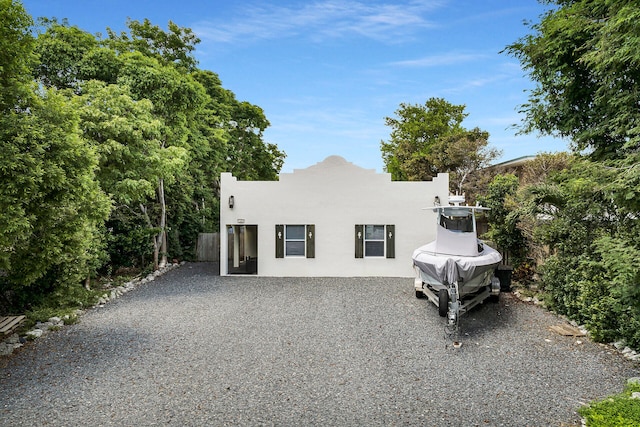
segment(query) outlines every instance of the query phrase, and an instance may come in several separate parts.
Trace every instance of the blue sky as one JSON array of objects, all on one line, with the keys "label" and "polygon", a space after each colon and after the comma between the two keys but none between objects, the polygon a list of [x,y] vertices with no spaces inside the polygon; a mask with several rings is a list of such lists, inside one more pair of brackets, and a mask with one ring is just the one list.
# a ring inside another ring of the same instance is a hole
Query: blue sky
[{"label": "blue sky", "polygon": [[533,87],[515,59],[499,52],[529,32],[523,21],[538,22],[546,7],[533,0],[338,0],[297,1],[293,0],[204,1],[128,0],[23,0],[26,10],[35,18],[42,16],[68,19],[70,23],[92,33],[103,32],[109,27],[117,31],[124,30],[127,18],[139,20],[146,18],[165,29],[169,20],[181,26],[193,29],[202,41],[197,47],[196,54],[200,68],[217,72],[226,88],[234,92],[238,99],[260,106],[271,124],[264,138],[287,153],[283,173],[310,166],[331,155],[339,155],[362,167],[384,171],[379,142],[389,139],[390,130],[383,118],[393,115],[401,103],[422,104],[431,97],[441,97],[454,104],[464,104],[469,115],[463,124],[467,128],[478,127],[490,133],[489,145],[503,150],[502,161],[533,154],[567,150],[567,141],[535,135],[518,136],[512,126],[520,122],[518,106],[526,102],[528,89]]}]

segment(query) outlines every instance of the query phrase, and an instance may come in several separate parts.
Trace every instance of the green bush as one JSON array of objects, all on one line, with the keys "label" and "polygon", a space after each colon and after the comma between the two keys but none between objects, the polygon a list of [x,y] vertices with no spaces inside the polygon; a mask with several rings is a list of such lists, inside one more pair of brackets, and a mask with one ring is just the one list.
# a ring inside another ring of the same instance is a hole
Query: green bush
[{"label": "green bush", "polygon": [[623,340],[631,347],[640,348],[640,266],[636,263],[640,256],[640,227],[636,214],[630,214],[615,202],[610,185],[618,171],[604,168],[587,161],[576,161],[570,168],[527,190],[528,202],[538,208],[530,213],[538,218],[535,236],[539,245],[546,245],[551,253],[540,268],[541,284],[549,308],[586,326],[595,341],[605,342]]},{"label": "green bush", "polygon": [[75,286],[62,286],[49,293],[44,297],[40,299],[38,303],[33,305],[26,313],[27,318],[33,322],[43,322],[52,317],[63,317],[67,315],[74,319],[76,310],[86,308],[93,305],[97,302],[99,297],[105,291],[92,290],[88,290],[80,285]]},{"label": "green bush", "polygon": [[640,383],[628,383],[623,392],[619,394],[600,401],[594,402],[580,409],[578,412],[585,420],[587,427],[635,427],[640,425],[640,399],[635,399],[631,397],[633,392],[640,392]]}]

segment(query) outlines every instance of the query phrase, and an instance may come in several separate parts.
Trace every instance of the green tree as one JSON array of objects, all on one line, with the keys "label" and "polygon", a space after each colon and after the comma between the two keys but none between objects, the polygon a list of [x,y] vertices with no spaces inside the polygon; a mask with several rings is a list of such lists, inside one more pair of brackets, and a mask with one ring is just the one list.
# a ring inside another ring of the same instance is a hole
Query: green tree
[{"label": "green tree", "polygon": [[[0,0],[0,131],[2,135],[0,147],[0,174],[5,180],[0,188],[0,246],[0,269],[8,269],[11,248],[28,234],[29,224],[24,207],[20,202],[28,194],[30,189],[35,190],[34,178],[26,164],[20,164],[20,160],[11,156],[18,150],[7,141],[12,137],[11,130],[15,128],[23,116],[33,95],[30,83],[30,71],[37,59],[33,52],[35,41],[29,30],[33,22],[20,3],[10,0]],[[15,173],[19,171],[25,174]]]},{"label": "green tree", "polygon": [[613,237],[620,234],[616,231],[621,218],[612,202],[607,187],[613,171],[604,169],[589,161],[576,160],[566,169],[550,176],[546,182],[528,187],[526,192],[535,210],[531,213],[539,219],[534,238],[550,248],[550,254],[541,269],[542,285],[549,297],[548,302],[551,308],[587,325],[597,339],[613,338],[617,324],[614,307],[616,300],[610,293],[610,284],[602,267],[602,258],[598,254],[599,240],[606,236]]},{"label": "green tree", "polygon": [[[461,193],[472,191],[474,187],[469,179],[501,154],[498,150],[488,147],[489,133],[476,128],[469,130],[462,126],[463,120],[468,116],[463,105],[454,105],[441,98],[431,98],[423,105],[401,104],[394,118],[387,117],[384,122],[392,128],[390,140],[381,142],[381,149],[386,172],[390,172],[393,180],[430,180],[440,172],[450,172],[450,191]],[[475,195],[470,194],[471,199]]]},{"label": "green tree", "polygon": [[572,163],[565,173],[555,174],[545,182],[529,189],[530,201],[546,219],[536,230],[538,237],[553,250],[542,268],[543,285],[550,295],[550,305],[555,309],[587,324],[595,337],[601,340],[625,339],[636,346],[640,345],[638,330],[640,311],[633,302],[640,292],[639,269],[634,261],[640,254],[640,153],[640,112],[637,107],[640,79],[640,10],[634,1],[579,0],[565,1],[548,2],[557,6],[543,15],[539,23],[530,26],[533,33],[508,46],[505,51],[518,58],[536,84],[522,110],[527,114],[521,131],[538,131],[570,138],[574,149],[588,159]]},{"label": "green tree", "polygon": [[[153,106],[149,100],[135,100],[126,86],[108,85],[100,81],[92,80],[82,85],[82,96],[76,96],[73,100],[81,119],[80,125],[85,139],[99,156],[97,178],[101,187],[113,199],[114,207],[111,217],[107,224],[110,234],[109,244],[111,259],[119,265],[131,266],[151,258],[146,248],[152,247],[145,243],[159,232],[150,222],[148,207],[155,199],[158,182],[179,158],[180,165],[186,161],[184,149],[175,147],[163,149],[160,140],[163,130],[164,123],[152,114]],[[147,236],[145,241],[124,234],[132,234],[139,237]]]},{"label": "green tree", "polygon": [[488,146],[489,132],[481,131],[478,127],[468,131],[464,131],[450,136],[438,139],[433,145],[430,157],[436,171],[448,171],[450,175],[450,192],[461,194],[473,191],[473,187],[469,185],[468,180],[474,173],[486,167],[501,154],[500,150]]},{"label": "green tree", "polygon": [[187,71],[196,71],[197,61],[193,54],[196,45],[201,41],[189,28],[181,27],[169,20],[167,32],[158,26],[151,23],[149,19],[145,19],[141,22],[136,20],[127,20],[127,26],[130,33],[124,32],[117,34],[108,27],[107,31],[109,38],[104,42],[112,49],[119,52],[139,52],[148,57],[154,58],[164,65],[172,64]]},{"label": "green tree", "polygon": [[170,160],[165,158],[159,141],[164,123],[152,115],[153,104],[148,100],[135,101],[126,86],[109,85],[93,79],[82,86],[82,96],[73,97],[73,101],[80,115],[80,128],[85,139],[95,150],[100,158],[97,176],[101,186],[114,201],[117,206],[135,207],[140,203],[144,203],[155,195],[155,188],[164,168],[162,164]]},{"label": "green tree", "polygon": [[481,204],[491,209],[485,214],[491,227],[485,236],[497,245],[507,263],[512,265],[517,269],[526,258],[527,252],[527,242],[519,227],[520,217],[515,205],[516,194],[519,187],[519,180],[514,174],[502,174],[496,176],[489,185],[486,194],[480,197]]},{"label": "green tree", "polygon": [[396,117],[385,117],[385,124],[392,129],[389,142],[381,141],[381,147],[382,155],[385,166],[385,170],[391,174],[393,180],[429,180],[439,172],[431,160],[434,145],[442,138],[446,138],[464,132],[462,121],[468,116],[463,105],[454,105],[441,98],[429,98],[424,105],[402,103],[395,113]]},{"label": "green tree", "polygon": [[536,84],[536,88],[531,91],[528,102],[521,107],[527,117],[521,129],[525,132],[536,130],[546,134],[558,135],[569,138],[577,151],[589,150],[591,158],[598,160],[622,158],[640,148],[640,110],[636,107],[640,88],[640,9],[635,1],[575,0],[569,1],[557,0],[547,2],[558,6],[543,15],[540,22],[530,25],[532,33],[508,46],[506,52],[516,57]]},{"label": "green tree", "polygon": [[34,71],[36,77],[46,86],[61,89],[77,89],[79,83],[83,80],[82,71],[83,60],[86,54],[98,47],[98,42],[94,36],[75,26],[69,26],[66,21],[60,23],[56,20],[41,19],[47,29],[37,37],[36,51],[40,60]]},{"label": "green tree", "polygon": [[93,269],[97,268],[101,257],[100,228],[109,213],[110,203],[95,179],[96,153],[82,141],[78,131],[78,115],[64,97],[53,91],[43,90],[38,97],[34,96],[30,102],[28,112],[2,117],[1,126],[0,179],[3,183],[0,193],[3,209],[2,217],[16,215],[17,224],[10,224],[9,230],[15,231],[9,241],[2,241],[1,267],[6,273],[2,280],[4,289],[18,290],[19,295],[41,295],[61,287],[75,287]]},{"label": "green tree", "polygon": [[[199,40],[189,28],[182,28],[171,22],[166,30],[147,21],[127,21],[128,31],[117,34],[107,28],[107,39],[101,39],[64,22],[42,19],[44,31],[39,35],[37,49],[42,53],[40,66],[33,67],[40,82],[46,86],[73,89],[81,115],[83,135],[100,156],[98,180],[116,204],[107,226],[112,231],[110,242],[112,260],[129,263],[135,258],[141,259],[149,255],[142,237],[153,232],[152,249],[155,265],[162,266],[170,252],[182,257],[193,245],[197,231],[217,229],[218,178],[221,171],[232,171],[242,179],[276,179],[285,155],[274,145],[263,142],[263,132],[269,124],[261,108],[246,102],[238,102],[231,91],[224,89],[216,73],[199,70],[193,53]],[[127,245],[142,245],[140,250],[123,251]],[[119,258],[116,251],[130,254]]]},{"label": "green tree", "polygon": [[116,83],[118,72],[121,66],[117,51],[105,46],[105,41],[99,39],[95,36],[75,26],[70,26],[66,19],[61,22],[55,19],[40,18],[41,27],[44,31],[39,34],[37,38],[36,50],[39,60],[33,71],[36,78],[44,85],[61,89],[70,88],[79,93],[82,83],[91,80],[99,80],[111,84]]},{"label": "green tree", "polygon": [[232,105],[232,113],[229,128],[230,137],[227,158],[228,171],[240,179],[249,180],[277,180],[277,175],[283,164],[285,155],[274,144],[264,143],[263,138],[263,132],[270,125],[262,109],[247,102],[234,101]]},{"label": "green tree", "polygon": [[18,1],[10,0],[0,0],[0,111],[3,115],[8,114],[16,108],[20,108],[20,101],[28,96],[30,92],[30,71],[37,60],[34,50],[35,41],[31,33],[32,20]]},{"label": "green tree", "polygon": [[154,264],[156,268],[166,264],[168,251],[167,242],[167,206],[165,186],[173,183],[180,174],[186,173],[190,129],[194,124],[194,119],[205,103],[206,93],[201,85],[188,75],[182,73],[171,65],[164,66],[153,58],[135,52],[123,55],[123,65],[118,78],[118,84],[128,86],[136,100],[148,99],[152,102],[154,115],[162,120],[164,124],[159,140],[161,148],[172,154],[173,161],[168,163],[157,183],[157,199],[159,211],[155,216],[157,221],[153,220],[151,214],[146,206],[142,206],[144,212],[149,218],[149,226],[154,225],[159,231],[154,240]]},{"label": "green tree", "polygon": [[36,64],[35,43],[30,29],[31,19],[18,2],[2,0],[0,4],[0,77],[1,81],[0,102],[0,207],[0,292],[2,308],[12,307],[16,310],[23,311],[51,293],[72,294],[82,289],[81,281],[103,261],[103,245],[100,228],[110,209],[109,201],[95,182],[96,153],[83,143],[78,132],[78,117],[65,98],[54,90],[38,87],[32,83],[31,71]]},{"label": "green tree", "polygon": [[[219,76],[210,71],[198,70],[191,74],[193,78],[203,86],[208,96],[207,100],[197,120],[198,126],[192,137],[201,139],[196,143],[192,143],[190,170],[192,176],[190,197],[189,201],[181,204],[182,216],[185,224],[192,234],[202,231],[213,232],[218,230],[219,206],[219,183],[220,173],[227,170],[228,152],[230,148],[230,136],[227,126],[231,119],[232,109],[232,102],[235,98],[232,92],[223,88]],[[182,243],[183,248],[193,247],[193,239],[198,237],[194,235],[190,241],[189,233],[182,232],[178,240],[190,242],[188,246]],[[188,194],[184,191],[183,196]],[[196,227],[197,222],[200,226]]]}]

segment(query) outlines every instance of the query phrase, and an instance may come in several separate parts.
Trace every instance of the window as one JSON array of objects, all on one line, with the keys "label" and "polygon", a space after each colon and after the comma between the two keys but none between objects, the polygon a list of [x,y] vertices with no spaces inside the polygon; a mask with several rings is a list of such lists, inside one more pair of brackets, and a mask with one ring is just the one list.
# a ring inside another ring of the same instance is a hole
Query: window
[{"label": "window", "polygon": [[378,257],[395,258],[395,225],[355,225],[355,258],[374,257]]},{"label": "window", "polygon": [[364,257],[383,257],[385,253],[384,251],[385,247],[385,225],[365,225],[364,230]]},{"label": "window", "polygon": [[463,208],[452,208],[445,208],[440,211],[440,225],[448,230],[456,232],[474,232],[474,222],[471,210]]},{"label": "window", "polygon": [[276,225],[276,258],[295,257],[315,258],[315,225]]},{"label": "window", "polygon": [[305,225],[285,225],[285,256],[305,256]]}]

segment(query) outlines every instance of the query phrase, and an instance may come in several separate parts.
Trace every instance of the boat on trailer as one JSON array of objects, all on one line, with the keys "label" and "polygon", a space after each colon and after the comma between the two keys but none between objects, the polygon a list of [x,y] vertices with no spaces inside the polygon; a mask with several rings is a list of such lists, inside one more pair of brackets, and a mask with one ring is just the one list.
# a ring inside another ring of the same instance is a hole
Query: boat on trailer
[{"label": "boat on trailer", "polygon": [[500,292],[500,281],[495,275],[495,270],[502,260],[501,254],[477,238],[476,212],[490,209],[485,207],[463,205],[465,200],[464,196],[450,196],[448,205],[442,206],[437,203],[431,208],[437,215],[436,240],[416,249],[412,256],[416,277],[414,282],[416,297],[421,298],[426,297],[438,307],[440,316],[447,318],[447,325],[457,327],[459,316],[489,298],[497,299]]}]

